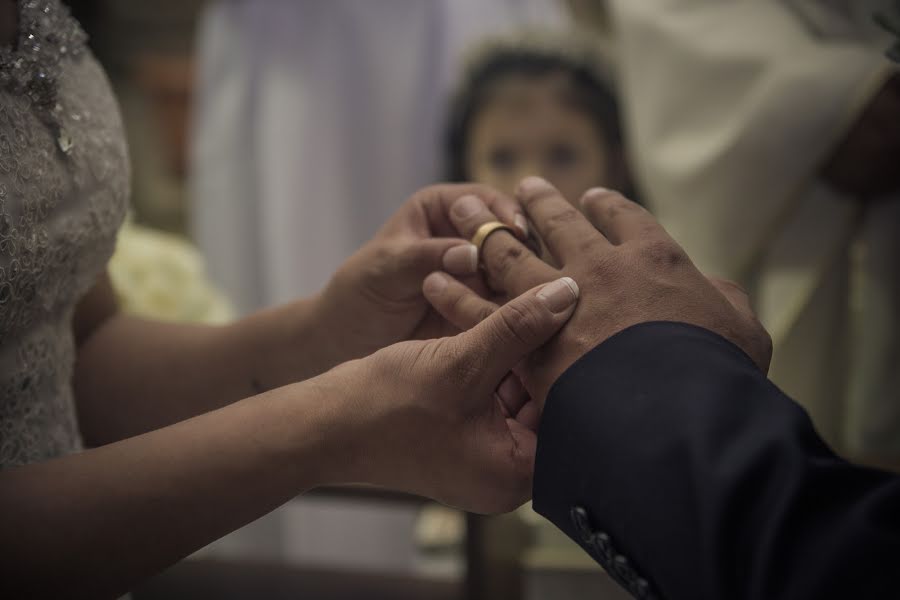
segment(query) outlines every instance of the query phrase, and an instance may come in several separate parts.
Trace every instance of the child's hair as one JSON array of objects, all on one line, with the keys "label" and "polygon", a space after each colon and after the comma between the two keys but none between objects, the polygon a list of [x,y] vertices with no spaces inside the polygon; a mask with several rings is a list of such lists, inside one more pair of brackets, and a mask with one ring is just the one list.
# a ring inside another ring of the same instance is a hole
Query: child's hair
[{"label": "child's hair", "polygon": [[470,178],[466,168],[467,158],[466,154],[473,121],[489,97],[493,84],[511,76],[520,76],[538,78],[556,73],[565,73],[569,75],[575,106],[593,121],[599,134],[614,148],[622,148],[622,138],[618,105],[609,74],[596,43],[577,34],[570,34],[565,37],[544,33],[527,32],[515,37],[490,39],[477,47],[470,57],[460,86],[451,104],[445,132],[445,175],[449,181],[463,181]]}]

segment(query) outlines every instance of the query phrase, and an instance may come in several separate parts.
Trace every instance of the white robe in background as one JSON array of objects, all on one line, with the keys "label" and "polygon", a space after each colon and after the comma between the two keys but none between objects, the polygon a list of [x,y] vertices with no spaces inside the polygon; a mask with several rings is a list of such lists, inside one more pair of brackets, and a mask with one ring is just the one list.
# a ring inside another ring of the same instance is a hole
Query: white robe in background
[{"label": "white robe in background", "polygon": [[[345,258],[365,242],[414,190],[440,179],[441,132],[448,95],[461,71],[461,56],[470,43],[524,24],[562,26],[567,16],[553,0],[234,0],[211,3],[203,17],[198,40],[198,78],[192,158],[193,230],[212,276],[242,312],[316,293]],[[235,558],[274,559],[345,568],[414,571],[419,561],[413,533],[418,511],[411,506],[303,497],[206,549],[206,553]]]},{"label": "white robe in background", "polygon": [[883,41],[871,24],[872,2],[801,0],[614,0],[610,2],[619,45],[620,73],[632,162],[654,212],[705,272],[739,280],[749,287],[761,318],[776,342],[771,378],[809,410],[822,435],[835,446],[855,454],[900,457],[900,333],[898,281],[900,224],[897,197],[867,205],[833,191],[818,177],[819,169],[892,69],[883,55]]},{"label": "white robe in background", "polygon": [[193,228],[197,242],[209,261],[210,272],[242,312],[317,292],[343,260],[368,239],[413,191],[440,178],[441,135],[448,92],[459,75],[461,54],[474,41],[524,24],[558,26],[566,22],[565,12],[554,0],[232,0],[210,4],[199,33],[198,93],[193,149]]}]

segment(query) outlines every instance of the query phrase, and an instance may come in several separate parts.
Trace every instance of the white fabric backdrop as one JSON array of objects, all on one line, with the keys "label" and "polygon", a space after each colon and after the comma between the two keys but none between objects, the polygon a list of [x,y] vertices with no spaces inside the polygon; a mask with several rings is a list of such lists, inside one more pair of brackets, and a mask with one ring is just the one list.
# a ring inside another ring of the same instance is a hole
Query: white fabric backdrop
[{"label": "white fabric backdrop", "polygon": [[900,391],[897,379],[900,368],[900,299],[897,282],[900,259],[898,244],[886,242],[900,236],[900,221],[895,219],[899,198],[887,198],[866,206],[825,186],[817,172],[882,82],[894,71],[882,54],[885,44],[870,18],[878,0],[640,0],[611,0],[619,44],[620,68],[632,160],[651,206],[665,225],[705,272],[743,281],[754,295],[760,318],[773,335],[775,351],[771,378],[810,411],[823,435],[834,445],[861,454],[900,456]]},{"label": "white fabric backdrop", "polygon": [[460,54],[475,39],[523,24],[561,25],[565,13],[551,0],[245,0],[214,3],[207,11],[199,35],[199,80],[193,155],[193,229],[202,251],[208,256],[211,274],[243,311],[317,292],[344,258],[366,241],[412,191],[439,178],[439,141],[448,90],[458,74]]},{"label": "white fabric backdrop", "polygon": [[[233,0],[210,4],[199,33],[198,92],[193,149],[193,227],[198,244],[207,257],[210,273],[243,312],[318,291],[338,265],[377,230],[412,191],[439,178],[439,139],[448,92],[459,72],[461,54],[472,41],[525,24],[560,26],[567,22],[565,12],[552,0]],[[300,499],[205,550],[220,556],[268,558],[339,564],[344,567],[410,570],[415,566],[415,550],[412,538],[415,513],[409,509]]]}]

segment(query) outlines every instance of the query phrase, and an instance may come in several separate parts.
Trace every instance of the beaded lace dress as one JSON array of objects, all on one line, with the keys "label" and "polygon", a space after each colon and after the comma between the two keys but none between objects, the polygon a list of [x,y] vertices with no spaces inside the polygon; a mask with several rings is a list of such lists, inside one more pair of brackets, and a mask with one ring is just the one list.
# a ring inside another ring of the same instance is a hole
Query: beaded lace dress
[{"label": "beaded lace dress", "polygon": [[0,468],[43,460],[80,450],[81,444],[71,384],[75,354],[71,322],[75,305],[97,281],[114,249],[116,232],[125,215],[129,180],[127,151],[119,112],[105,75],[85,45],[87,37],[59,0],[18,0],[18,41],[12,46],[0,48]]}]

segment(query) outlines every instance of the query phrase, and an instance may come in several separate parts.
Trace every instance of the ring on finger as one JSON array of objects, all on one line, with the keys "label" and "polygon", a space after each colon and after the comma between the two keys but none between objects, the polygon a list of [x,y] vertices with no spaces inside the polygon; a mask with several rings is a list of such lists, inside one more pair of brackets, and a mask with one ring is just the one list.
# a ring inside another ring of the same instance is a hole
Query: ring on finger
[{"label": "ring on finger", "polygon": [[515,232],[510,226],[498,221],[491,221],[481,225],[476,231],[471,240],[471,242],[477,249],[480,257],[482,250],[482,248],[489,236],[498,231],[504,230],[515,236]]}]

